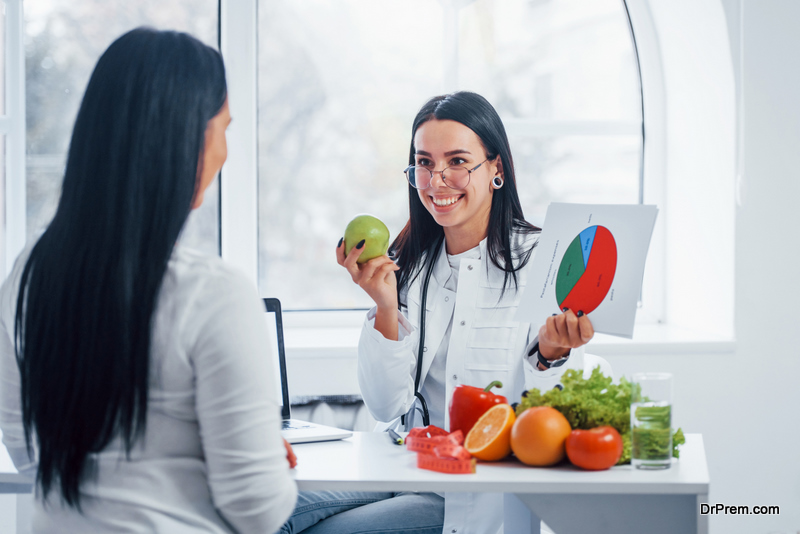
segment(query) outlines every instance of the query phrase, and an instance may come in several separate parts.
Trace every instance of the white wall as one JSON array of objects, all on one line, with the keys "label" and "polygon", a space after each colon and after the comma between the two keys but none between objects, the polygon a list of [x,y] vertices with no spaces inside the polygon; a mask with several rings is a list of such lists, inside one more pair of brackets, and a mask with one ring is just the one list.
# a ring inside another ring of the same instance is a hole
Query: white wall
[{"label": "white wall", "polygon": [[[796,411],[800,404],[800,388],[796,387],[800,370],[800,356],[796,341],[796,303],[800,302],[800,282],[792,277],[800,271],[800,249],[793,241],[800,194],[800,74],[800,3],[795,0],[741,0],[722,1],[730,27],[735,61],[741,43],[741,63],[734,68],[737,78],[741,71],[743,105],[740,168],[742,181],[735,221],[735,333],[737,341],[735,354],[700,354],[607,356],[619,376],[643,369],[675,373],[675,419],[686,431],[704,434],[711,479],[710,502],[731,505],[779,505],[782,511],[780,516],[714,516],[710,520],[712,534],[793,533],[800,531],[800,418]],[[729,311],[711,304],[698,311],[711,318]],[[705,269],[704,256],[698,255],[695,270]],[[734,202],[727,195],[718,202]]]},{"label": "white wall", "polygon": [[731,481],[731,497],[753,499],[783,505],[781,518],[756,521],[726,521],[730,526],[745,524],[796,531],[800,528],[800,418],[796,411],[800,404],[800,388],[796,385],[800,372],[800,361],[797,340],[797,304],[800,300],[800,281],[794,278],[800,271],[800,251],[794,242],[800,192],[800,36],[796,28],[800,17],[800,3],[793,0],[746,0],[744,4],[742,34],[743,41],[744,153],[742,204],[737,213],[736,298],[737,357],[727,386],[738,409],[728,419],[732,425],[745,423],[748,436],[727,455],[728,467],[741,466],[741,482]]}]

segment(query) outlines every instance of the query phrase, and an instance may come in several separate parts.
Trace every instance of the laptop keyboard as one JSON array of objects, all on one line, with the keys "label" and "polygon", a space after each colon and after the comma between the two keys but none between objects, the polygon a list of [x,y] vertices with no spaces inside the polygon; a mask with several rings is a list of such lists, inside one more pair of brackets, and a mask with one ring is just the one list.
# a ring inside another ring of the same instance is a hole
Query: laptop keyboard
[{"label": "laptop keyboard", "polygon": [[292,420],[282,420],[282,430],[293,429],[311,428],[311,425],[303,422]]}]

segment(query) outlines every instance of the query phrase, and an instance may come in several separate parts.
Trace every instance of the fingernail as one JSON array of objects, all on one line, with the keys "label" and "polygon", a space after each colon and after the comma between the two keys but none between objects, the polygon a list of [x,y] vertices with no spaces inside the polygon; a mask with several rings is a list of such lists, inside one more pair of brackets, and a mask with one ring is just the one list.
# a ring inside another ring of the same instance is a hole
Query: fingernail
[{"label": "fingernail", "polygon": [[365,239],[363,239],[356,245],[356,249],[360,249],[364,246],[365,242]]},{"label": "fingernail", "polygon": [[341,246],[343,242],[344,238],[342,236],[339,241],[337,245],[337,248],[341,247]]},{"label": "fingernail", "polygon": [[554,317],[558,315],[559,314],[553,313],[552,316]]},{"label": "fingernail", "polygon": [[566,312],[570,309],[566,307],[562,308],[563,313],[564,312]]},{"label": "fingernail", "polygon": [[576,315],[578,316],[576,317],[582,317],[584,314],[585,313],[581,310],[579,310]]}]

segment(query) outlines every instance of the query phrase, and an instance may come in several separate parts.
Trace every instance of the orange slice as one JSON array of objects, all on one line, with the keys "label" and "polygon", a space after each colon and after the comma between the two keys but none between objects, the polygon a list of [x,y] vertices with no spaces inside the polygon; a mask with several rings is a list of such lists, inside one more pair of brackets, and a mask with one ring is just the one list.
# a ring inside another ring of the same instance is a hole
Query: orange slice
[{"label": "orange slice", "polygon": [[510,441],[511,431],[516,418],[514,410],[509,404],[497,404],[491,408],[480,417],[468,434],[464,443],[464,448],[476,458],[487,461],[494,461],[499,460],[509,455],[511,451]]}]

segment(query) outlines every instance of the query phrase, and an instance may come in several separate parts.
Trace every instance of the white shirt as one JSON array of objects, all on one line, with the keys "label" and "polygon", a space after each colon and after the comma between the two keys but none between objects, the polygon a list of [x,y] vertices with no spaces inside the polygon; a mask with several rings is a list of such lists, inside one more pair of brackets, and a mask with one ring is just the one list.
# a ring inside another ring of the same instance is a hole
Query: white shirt
[{"label": "white shirt", "polygon": [[[441,428],[445,428],[445,411],[450,410],[446,403],[446,360],[452,328],[452,313],[449,325],[440,344],[424,382],[419,389],[426,401],[429,409],[430,423]],[[451,270],[450,276],[444,284],[443,288],[451,294],[451,298],[455,299],[457,289],[460,264],[462,258],[480,259],[480,245],[457,255],[447,255],[448,263]]]},{"label": "white shirt", "polygon": [[[33,532],[87,533],[114,532],[214,533],[249,532],[274,533],[292,513],[298,491],[289,469],[280,432],[280,416],[271,354],[263,304],[251,282],[216,257],[205,257],[176,246],[166,272],[154,316],[151,349],[151,373],[146,432],[127,461],[119,439],[114,440],[100,453],[89,456],[97,468],[97,479],[88,479],[80,486],[83,514],[60,505],[57,489],[49,496],[47,509],[37,495],[33,517]],[[34,476],[37,463],[26,454],[19,400],[19,378],[12,341],[18,283],[29,249],[19,258],[12,274],[0,290],[0,424],[4,442],[19,472]]]}]

